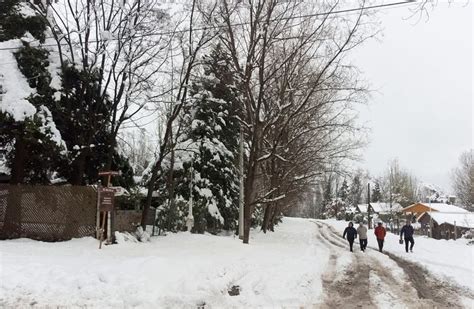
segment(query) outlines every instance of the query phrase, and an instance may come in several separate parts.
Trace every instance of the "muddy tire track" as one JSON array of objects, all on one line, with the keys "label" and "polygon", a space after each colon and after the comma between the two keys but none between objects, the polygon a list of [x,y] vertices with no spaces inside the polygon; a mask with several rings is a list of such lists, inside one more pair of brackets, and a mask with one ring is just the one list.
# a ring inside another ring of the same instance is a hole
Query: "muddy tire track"
[{"label": "muddy tire track", "polygon": [[[406,280],[402,280],[393,275],[390,270],[378,260],[369,256],[364,257],[364,262],[358,261],[357,257],[351,266],[353,269],[345,271],[344,278],[349,277],[351,281],[356,282],[362,281],[358,284],[359,288],[363,285],[370,286],[370,276],[376,276],[381,282],[385,289],[389,289],[388,294],[395,296],[398,304],[406,308],[464,308],[460,300],[459,295],[470,299],[474,299],[473,293],[467,289],[438,279],[433,276],[424,268],[418,264],[404,259],[388,252],[384,252],[398,267],[402,269]],[[331,226],[321,222],[317,222],[320,238],[326,238],[336,251],[347,247],[342,245],[343,239]],[[335,283],[331,286],[323,286],[332,298],[335,289],[337,291],[333,301],[326,301],[322,308],[338,308],[338,299],[344,300],[344,296],[348,293],[339,293],[334,287]],[[345,308],[361,308],[360,305],[366,301],[362,297],[362,302],[342,303]],[[371,302],[363,304],[362,308],[370,308],[374,304]],[[359,275],[358,272],[367,273],[367,275]],[[348,299],[348,301],[353,301],[353,299]],[[359,253],[354,255],[358,257]],[[370,268],[370,272],[366,271]]]},{"label": "muddy tire track", "polygon": [[325,298],[323,303],[318,307],[323,309],[332,308],[346,308],[350,309],[357,308],[376,308],[370,297],[369,288],[370,287],[368,267],[364,262],[353,257],[349,268],[345,269],[341,277],[338,278],[337,265],[340,251],[348,251],[347,246],[330,236],[331,233],[326,231],[326,226],[316,223],[317,227],[318,225],[316,238],[332,252],[329,257],[328,268],[322,277],[323,287],[325,291]]}]

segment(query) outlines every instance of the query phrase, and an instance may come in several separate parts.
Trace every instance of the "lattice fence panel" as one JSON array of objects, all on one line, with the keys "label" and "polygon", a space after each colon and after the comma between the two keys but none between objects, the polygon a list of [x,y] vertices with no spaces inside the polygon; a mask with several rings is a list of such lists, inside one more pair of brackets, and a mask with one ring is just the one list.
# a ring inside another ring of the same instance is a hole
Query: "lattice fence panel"
[{"label": "lattice fence panel", "polygon": [[41,186],[19,185],[0,185],[0,239],[24,237],[46,241],[52,241],[65,240],[77,237],[91,236],[95,234],[97,194],[93,187],[77,186]]}]

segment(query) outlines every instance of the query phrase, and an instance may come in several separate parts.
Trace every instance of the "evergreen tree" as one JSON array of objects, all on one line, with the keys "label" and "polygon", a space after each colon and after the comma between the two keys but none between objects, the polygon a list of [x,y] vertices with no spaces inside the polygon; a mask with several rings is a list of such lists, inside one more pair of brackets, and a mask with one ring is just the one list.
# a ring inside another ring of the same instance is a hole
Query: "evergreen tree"
[{"label": "evergreen tree", "polygon": [[363,188],[361,182],[360,177],[359,175],[355,175],[352,182],[350,189],[350,195],[349,199],[352,206],[357,206],[360,202]]},{"label": "evergreen tree", "polygon": [[375,182],[375,185],[373,189],[372,188],[371,202],[380,202],[382,198],[381,189],[380,191],[380,186],[379,182]]},{"label": "evergreen tree", "polygon": [[[222,228],[226,230],[235,229],[238,218],[238,183],[239,179],[237,168],[239,143],[238,139],[239,125],[238,117],[239,109],[239,95],[234,77],[228,66],[230,60],[219,45],[213,48],[210,54],[203,59],[203,75],[195,79],[190,90],[191,100],[184,118],[185,128],[185,133],[179,144],[185,146],[188,150],[184,155],[186,159],[180,158],[184,161],[183,170],[174,170],[175,192],[179,202],[180,198],[184,199],[185,203],[178,207],[178,214],[187,215],[187,203],[190,197],[189,181],[192,176],[193,184],[193,213],[195,225],[194,231],[216,230]],[[168,215],[173,215],[171,210]]]},{"label": "evergreen tree", "polygon": [[340,190],[339,188],[338,196],[341,200],[345,202],[347,199],[349,195],[349,187],[346,180],[345,178],[342,184]]},{"label": "evergreen tree", "polygon": [[97,70],[92,69],[88,72],[79,70],[71,64],[67,64],[62,67],[61,78],[61,98],[52,112],[59,130],[68,148],[68,160],[61,170],[61,175],[67,178],[71,184],[80,185],[87,183],[92,183],[98,180],[97,174],[107,159],[102,155],[107,152],[107,143],[109,139],[110,129],[109,130],[110,102],[107,96],[103,97],[99,90],[99,75]]},{"label": "evergreen tree", "polygon": [[[51,78],[48,68],[49,64],[47,51],[41,47],[33,47],[23,41],[23,46],[13,54],[16,60],[18,68],[33,91],[27,99],[36,110],[34,115],[23,120],[15,119],[13,115],[0,111],[0,146],[9,150],[7,157],[7,164],[11,169],[11,183],[48,183],[51,175],[55,170],[64,153],[64,146],[59,135],[50,111],[52,105],[54,89],[50,88]],[[10,0],[0,2],[0,41],[6,41],[14,39],[21,39],[26,32],[30,32],[37,41],[43,42],[45,37],[44,33],[46,26],[43,19],[37,15],[25,16],[20,11],[22,5],[26,10],[28,4]]]}]

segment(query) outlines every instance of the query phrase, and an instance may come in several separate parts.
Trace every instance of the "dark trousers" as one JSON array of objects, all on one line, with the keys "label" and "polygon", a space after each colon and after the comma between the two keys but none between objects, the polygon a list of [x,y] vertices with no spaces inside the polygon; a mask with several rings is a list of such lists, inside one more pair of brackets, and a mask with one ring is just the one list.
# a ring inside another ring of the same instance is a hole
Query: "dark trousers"
[{"label": "dark trousers", "polygon": [[348,238],[347,239],[349,243],[351,253],[353,251],[353,247],[354,239]]},{"label": "dark trousers", "polygon": [[364,251],[366,249],[367,245],[367,239],[359,239],[360,245],[361,250]]},{"label": "dark trousers", "polygon": [[383,239],[377,239],[379,250],[381,252],[382,252],[384,241]]},{"label": "dark trousers", "polygon": [[411,235],[410,237],[405,237],[405,247],[407,253],[408,251],[409,243],[410,241],[410,252],[413,248],[414,244],[414,239]]}]

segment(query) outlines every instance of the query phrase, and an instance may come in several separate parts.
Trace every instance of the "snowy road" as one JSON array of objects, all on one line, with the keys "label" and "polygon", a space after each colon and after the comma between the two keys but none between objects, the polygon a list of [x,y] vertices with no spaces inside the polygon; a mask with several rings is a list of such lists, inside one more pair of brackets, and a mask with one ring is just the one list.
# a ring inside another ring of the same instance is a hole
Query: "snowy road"
[{"label": "snowy road", "polygon": [[[354,253],[349,252],[347,242],[335,232],[333,228],[323,222],[315,221],[317,228],[317,239],[331,252],[328,268],[323,276],[324,300],[322,308],[472,308],[473,295],[469,290],[453,286],[452,284],[432,277],[427,271],[420,266],[391,254],[382,254],[372,248],[363,253],[359,250],[358,246],[354,245]],[[344,260],[343,272],[340,268],[341,260]]]}]

